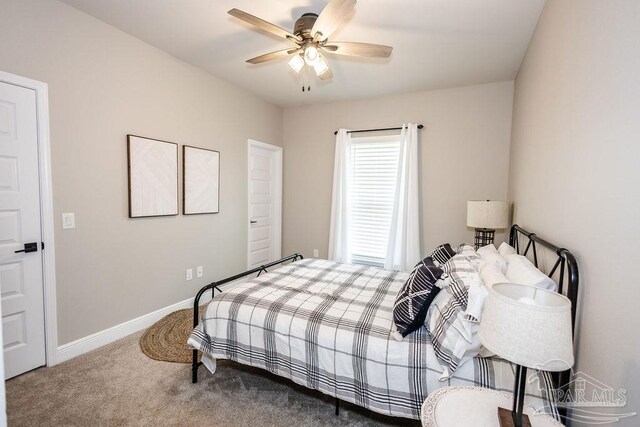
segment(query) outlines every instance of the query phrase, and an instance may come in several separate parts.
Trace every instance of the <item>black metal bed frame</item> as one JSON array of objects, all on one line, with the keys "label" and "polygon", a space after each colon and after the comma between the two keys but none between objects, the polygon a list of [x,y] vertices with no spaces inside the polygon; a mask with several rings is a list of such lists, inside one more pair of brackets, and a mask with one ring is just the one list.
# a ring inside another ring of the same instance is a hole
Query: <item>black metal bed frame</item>
[{"label": "black metal bed frame", "polygon": [[[572,335],[575,339],[576,316],[577,310],[579,283],[579,272],[576,259],[572,253],[565,248],[557,246],[545,240],[515,224],[511,227],[510,234],[510,245],[516,249],[517,253],[526,256],[528,255],[530,250],[534,265],[538,268],[538,256],[537,247],[540,246],[555,254],[557,258],[553,266],[547,275],[552,278],[559,268],[557,285],[558,283],[558,288],[557,292],[566,296],[571,302]],[[565,389],[570,387],[571,375],[571,370],[567,370],[559,373],[552,373],[552,377],[556,389]],[[567,413],[567,408],[559,407],[559,413],[562,418],[566,419]],[[519,236],[523,236],[527,244],[522,252]],[[565,280],[565,273],[566,272],[567,282],[566,293],[564,288]]]},{"label": "black metal bed frame", "polygon": [[[575,337],[576,310],[578,298],[579,280],[579,274],[577,262],[573,254],[565,248],[559,247],[539,237],[534,233],[529,232],[516,224],[511,227],[509,241],[511,246],[515,248],[518,254],[528,256],[530,249],[534,265],[538,268],[538,255],[537,248],[540,246],[556,254],[558,258],[548,274],[551,278],[559,269],[558,284],[558,293],[565,294],[565,271],[567,279],[566,295],[571,302],[572,333]],[[199,311],[200,299],[211,288],[213,300],[215,290],[221,291],[219,286],[256,273],[259,275],[267,272],[268,268],[290,261],[293,262],[304,259],[303,254],[295,253],[279,260],[272,262],[209,284],[199,290],[194,300],[194,307],[193,328],[199,324]],[[556,388],[564,388],[570,385],[571,371],[569,370],[552,375]],[[192,383],[196,383],[198,368],[203,363],[198,361],[198,350],[193,350],[192,371]],[[524,236],[528,241],[523,251],[520,250],[521,246],[519,236]],[[335,405],[336,416],[339,412],[339,399],[335,398]],[[561,417],[566,417],[566,408],[559,408]]]},{"label": "black metal bed frame", "polygon": [[[222,290],[218,287],[225,284],[256,273],[258,277],[263,273],[267,273],[267,269],[277,265],[280,265],[289,261],[293,262],[304,259],[303,255],[299,253],[296,253],[273,262],[259,266],[245,272],[228,277],[219,281],[213,282],[201,288],[196,295],[194,299],[194,305],[193,328],[197,327],[199,320],[199,310],[200,300],[204,293],[210,289],[211,289],[211,298],[213,299],[215,289],[222,293]],[[198,350],[192,350],[192,383],[197,383],[197,372],[199,367],[203,363],[198,361]]]}]

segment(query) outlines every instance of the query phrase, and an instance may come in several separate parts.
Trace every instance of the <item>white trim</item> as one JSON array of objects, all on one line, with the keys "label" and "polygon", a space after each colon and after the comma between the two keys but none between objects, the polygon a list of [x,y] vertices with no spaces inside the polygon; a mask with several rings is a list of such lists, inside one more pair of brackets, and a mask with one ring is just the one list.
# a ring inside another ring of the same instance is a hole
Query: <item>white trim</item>
[{"label": "white trim", "polygon": [[[0,386],[0,427],[7,427],[6,401],[6,395],[5,384],[4,380]],[[0,350],[0,372],[4,373],[4,352]],[[3,346],[3,328],[0,328],[0,346]],[[2,317],[2,308],[0,303],[0,320]]]},{"label": "white trim", "polygon": [[0,81],[34,90],[36,94],[36,100],[40,189],[41,226],[42,238],[46,248],[42,251],[43,267],[44,309],[45,327],[45,341],[46,363],[48,367],[56,364],[57,342],[57,320],[55,270],[54,218],[52,188],[51,163],[51,152],[49,126],[48,85],[42,82],[0,71]]},{"label": "white trim", "polygon": [[60,363],[103,346],[141,330],[147,328],[168,314],[174,311],[191,307],[193,303],[193,297],[131,320],[106,329],[63,345],[57,347],[57,362]]},{"label": "white trim", "polygon": [[[165,316],[175,311],[193,307],[194,297],[190,298],[141,316],[90,335],[60,346],[57,349],[57,363],[61,363],[68,360],[111,343],[139,331],[147,328]],[[249,278],[242,278],[221,286],[222,289],[242,283],[246,282]],[[202,296],[200,300],[202,305],[211,300],[211,292],[207,291]]]},{"label": "white trim", "polygon": [[256,140],[248,139],[247,164],[247,199],[248,203],[247,212],[247,267],[252,268],[249,260],[250,256],[249,239],[250,215],[249,209],[251,205],[249,184],[250,182],[250,154],[252,146],[265,149],[275,153],[276,167],[274,188],[275,186],[275,196],[274,223],[274,237],[272,240],[272,259],[268,261],[274,261],[281,258],[282,242],[282,196],[283,156],[283,148],[281,147],[261,142]]}]

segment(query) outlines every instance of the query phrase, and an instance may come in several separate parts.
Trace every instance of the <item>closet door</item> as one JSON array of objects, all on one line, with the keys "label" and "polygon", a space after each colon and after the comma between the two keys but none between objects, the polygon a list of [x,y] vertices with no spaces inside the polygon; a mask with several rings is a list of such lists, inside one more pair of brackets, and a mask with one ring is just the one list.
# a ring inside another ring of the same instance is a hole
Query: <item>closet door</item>
[{"label": "closet door", "polygon": [[40,205],[36,103],[36,94],[34,90],[0,82],[0,281],[2,312],[2,327],[5,370],[5,380],[45,364],[45,334],[43,296],[43,270]]}]

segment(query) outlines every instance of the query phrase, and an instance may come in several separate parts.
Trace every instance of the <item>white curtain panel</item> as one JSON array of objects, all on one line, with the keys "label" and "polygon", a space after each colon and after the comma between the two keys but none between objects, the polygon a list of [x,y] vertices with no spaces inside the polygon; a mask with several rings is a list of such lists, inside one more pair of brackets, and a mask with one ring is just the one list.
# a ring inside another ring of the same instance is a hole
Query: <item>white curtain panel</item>
[{"label": "white curtain panel", "polygon": [[340,129],[336,136],[334,169],[333,188],[330,229],[330,237],[328,255],[329,260],[346,263],[351,263],[351,254],[349,240],[349,226],[350,200],[349,193],[351,173],[351,158],[352,144],[350,134],[344,129]]},{"label": "white curtain panel", "polygon": [[419,199],[418,148],[418,129],[416,124],[403,124],[401,133],[399,162],[398,167],[396,191],[395,197],[385,265],[386,269],[410,271],[421,258],[420,242]]}]

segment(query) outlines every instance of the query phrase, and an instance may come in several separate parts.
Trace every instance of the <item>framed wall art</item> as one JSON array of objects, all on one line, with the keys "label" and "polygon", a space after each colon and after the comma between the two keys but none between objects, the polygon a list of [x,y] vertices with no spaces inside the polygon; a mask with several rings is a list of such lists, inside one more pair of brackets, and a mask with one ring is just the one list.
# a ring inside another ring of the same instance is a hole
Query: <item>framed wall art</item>
[{"label": "framed wall art", "polygon": [[178,215],[178,204],[178,144],[134,135],[127,135],[128,154],[129,204],[129,218]]},{"label": "framed wall art", "polygon": [[218,151],[183,145],[183,214],[187,215],[196,214],[211,214],[219,212],[220,155]]}]

